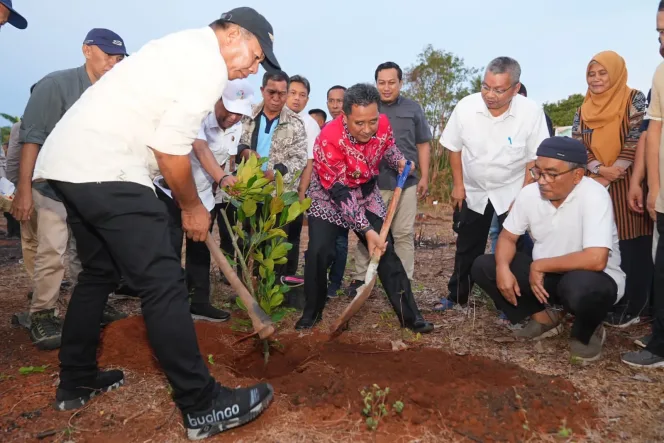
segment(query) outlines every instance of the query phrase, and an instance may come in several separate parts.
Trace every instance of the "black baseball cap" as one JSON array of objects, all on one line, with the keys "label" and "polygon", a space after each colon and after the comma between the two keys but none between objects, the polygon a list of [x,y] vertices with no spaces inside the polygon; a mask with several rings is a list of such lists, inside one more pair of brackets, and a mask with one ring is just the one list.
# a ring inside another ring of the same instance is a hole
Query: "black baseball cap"
[{"label": "black baseball cap", "polygon": [[110,30],[102,28],[92,28],[87,35],[84,41],[84,45],[96,46],[108,55],[127,55],[126,47],[122,38],[114,32]]},{"label": "black baseball cap", "polygon": [[238,25],[255,35],[265,56],[262,66],[268,72],[280,71],[281,68],[274,54],[273,49],[274,34],[272,26],[265,17],[252,8],[248,7],[239,7],[226,12],[221,15],[220,20]]},{"label": "black baseball cap", "polygon": [[12,0],[0,0],[0,4],[7,8],[10,12],[8,20],[8,23],[18,29],[23,29],[27,28],[28,24],[27,20],[23,16],[13,9]]}]

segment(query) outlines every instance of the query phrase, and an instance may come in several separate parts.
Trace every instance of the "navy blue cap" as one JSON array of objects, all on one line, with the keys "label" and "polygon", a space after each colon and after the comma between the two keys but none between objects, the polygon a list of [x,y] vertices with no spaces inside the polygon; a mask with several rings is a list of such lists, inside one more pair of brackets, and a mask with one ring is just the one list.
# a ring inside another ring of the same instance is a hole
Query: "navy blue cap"
[{"label": "navy blue cap", "polygon": [[273,51],[274,32],[272,27],[265,17],[250,7],[238,7],[221,15],[220,20],[235,24],[245,29],[255,35],[266,58],[261,64],[267,72],[274,72],[282,70]]},{"label": "navy blue cap", "polygon": [[0,0],[0,4],[6,7],[10,12],[9,18],[7,22],[18,29],[23,29],[27,28],[28,24],[27,20],[21,15],[13,9],[12,4],[12,0]]},{"label": "navy blue cap", "polygon": [[541,157],[552,158],[574,163],[585,165],[587,164],[588,156],[585,145],[581,142],[575,139],[568,137],[553,137],[543,140],[537,151],[536,156]]},{"label": "navy blue cap", "polygon": [[102,28],[93,28],[87,35],[83,43],[86,45],[96,46],[108,55],[127,55],[126,48],[124,42],[120,36],[114,32],[110,30]]}]

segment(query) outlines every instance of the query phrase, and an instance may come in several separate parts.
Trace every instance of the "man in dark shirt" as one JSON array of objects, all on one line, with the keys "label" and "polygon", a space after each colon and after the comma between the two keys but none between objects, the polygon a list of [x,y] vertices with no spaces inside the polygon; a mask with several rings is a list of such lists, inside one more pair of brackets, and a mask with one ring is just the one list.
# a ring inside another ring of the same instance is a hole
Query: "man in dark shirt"
[{"label": "man in dark shirt", "polygon": [[[55,349],[60,346],[62,325],[54,313],[64,273],[64,255],[68,252],[71,278],[76,281],[80,266],[73,239],[69,234],[64,206],[46,181],[32,183],[34,168],[40,149],[53,129],[66,112],[81,96],[87,89],[126,56],[126,48],[120,36],[108,29],[92,29],[84,39],[82,51],[86,59],[85,64],[77,68],[54,72],[46,76],[35,85],[25,110],[19,133],[19,141],[22,145],[16,196],[11,211],[12,215],[21,222],[23,229],[33,229],[36,225],[37,252],[35,257],[33,279],[34,291],[30,308],[30,338],[39,349]],[[106,324],[126,316],[107,304],[102,322]]]},{"label": "man in dark shirt", "polygon": [[[407,178],[391,227],[395,250],[403,265],[408,277],[412,282],[414,267],[414,224],[417,211],[417,201],[427,196],[430,152],[431,131],[421,106],[400,94],[403,74],[401,69],[395,62],[387,62],[378,66],[375,72],[376,84],[381,97],[380,112],[387,116],[393,129],[397,146],[407,159],[419,166],[420,174],[419,180],[414,174]],[[349,288],[349,295],[354,296],[357,288],[364,284],[363,280],[366,273],[370,258],[366,248],[358,244],[355,260],[356,271]],[[383,161],[380,165],[378,184],[383,200],[387,204],[392,196],[397,183],[397,174]]]},{"label": "man in dark shirt", "polygon": [[[348,252],[348,230],[340,230],[335,242],[335,255],[329,269],[329,280],[327,290],[327,298],[335,298],[338,294],[336,292],[340,290],[346,265]],[[327,105],[332,121],[339,117],[342,113],[342,108],[346,90],[345,86],[335,85],[330,88],[327,93]]]}]

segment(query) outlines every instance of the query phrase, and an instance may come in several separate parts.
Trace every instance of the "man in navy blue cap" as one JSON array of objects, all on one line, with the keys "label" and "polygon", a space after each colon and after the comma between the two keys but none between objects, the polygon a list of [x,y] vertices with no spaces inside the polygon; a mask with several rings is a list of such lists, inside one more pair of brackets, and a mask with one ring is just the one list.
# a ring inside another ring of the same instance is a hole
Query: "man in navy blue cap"
[{"label": "man in navy blue cap", "polygon": [[[161,172],[180,210],[183,229],[193,241],[205,241],[211,219],[197,192],[190,162],[190,152],[203,120],[213,109],[229,80],[244,78],[257,72],[261,63],[268,72],[280,69],[273,52],[273,30],[266,18],[251,8],[236,8],[224,14],[208,26],[177,32],[148,43],[93,85],[68,111],[48,138],[39,155],[33,179],[37,183],[47,181],[63,200],[83,268],[68,306],[64,323],[60,353],[60,381],[56,394],[56,406],[60,411],[80,408],[97,393],[107,392],[124,384],[124,373],[119,370],[101,370],[96,362],[100,333],[100,320],[109,293],[117,287],[121,276],[138,294],[150,344],[173,389],[173,398],[182,413],[184,426],[190,439],[198,440],[247,423],[258,417],[273,400],[273,389],[267,382],[236,390],[222,386],[211,376],[197,344],[181,262],[171,244],[167,209],[155,194],[153,179]],[[215,177],[223,188],[231,182],[226,176]]]},{"label": "man in navy blue cap", "polygon": [[[602,346],[606,336],[602,323],[609,310],[624,294],[625,275],[621,269],[617,233],[610,196],[602,185],[585,176],[587,157],[586,149],[581,142],[567,137],[553,137],[543,141],[537,151],[537,160],[530,172],[535,182],[521,189],[505,222],[497,244],[495,255],[484,255],[475,260],[471,271],[473,279],[493,300],[497,308],[504,312],[512,323],[517,323],[531,316],[531,321],[522,329],[515,332],[516,337],[538,340],[558,335],[563,331],[563,313],[553,310],[552,305],[560,305],[575,316],[571,332],[570,349],[572,358],[584,362],[594,361],[600,358]],[[534,242],[532,258],[516,250],[517,239],[527,231]]]},{"label": "man in navy blue cap", "polygon": [[13,9],[12,0],[0,0],[0,28],[7,23],[19,29],[23,29],[27,28],[28,24],[27,20],[21,15]]},{"label": "man in navy blue cap", "polygon": [[[33,278],[33,295],[29,311],[30,317],[30,338],[39,349],[49,350],[59,348],[61,341],[62,322],[56,317],[55,310],[65,272],[64,256],[69,255],[70,278],[75,281],[81,268],[74,243],[67,227],[65,206],[46,182],[31,183],[37,157],[44,142],[65,113],[81,96],[91,86],[126,56],[126,47],[121,37],[108,29],[92,29],[83,42],[82,51],[86,59],[85,64],[77,68],[54,72],[41,79],[34,87],[24,113],[19,132],[19,141],[22,145],[16,196],[11,211],[15,218],[21,221],[28,237],[37,239],[37,251],[35,256]],[[106,324],[127,316],[107,304],[102,322]]]}]

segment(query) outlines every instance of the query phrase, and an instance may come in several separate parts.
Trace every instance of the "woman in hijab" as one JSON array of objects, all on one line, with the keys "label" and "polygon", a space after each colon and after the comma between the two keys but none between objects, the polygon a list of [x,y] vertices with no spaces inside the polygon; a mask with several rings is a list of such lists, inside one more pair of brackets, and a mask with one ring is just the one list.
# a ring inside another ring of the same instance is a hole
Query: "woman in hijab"
[{"label": "woman in hijab", "polygon": [[[620,240],[621,266],[626,275],[626,291],[620,305],[607,318],[605,323],[610,326],[623,328],[639,322],[639,316],[647,305],[653,277],[653,266],[650,253],[652,245],[653,223],[645,210],[643,214],[630,211],[628,205],[628,193],[636,148],[641,132],[640,128],[646,109],[646,102],[644,94],[627,86],[627,71],[624,59],[612,50],[598,53],[590,62],[586,72],[588,88],[584,102],[575,115],[572,131],[574,137],[582,141],[588,149],[588,169],[590,176],[607,187],[613,201],[614,214]],[[644,188],[644,199],[648,192]]]}]

